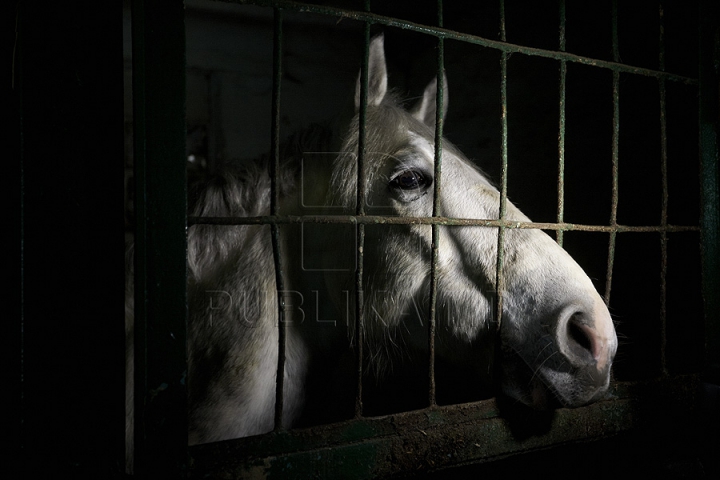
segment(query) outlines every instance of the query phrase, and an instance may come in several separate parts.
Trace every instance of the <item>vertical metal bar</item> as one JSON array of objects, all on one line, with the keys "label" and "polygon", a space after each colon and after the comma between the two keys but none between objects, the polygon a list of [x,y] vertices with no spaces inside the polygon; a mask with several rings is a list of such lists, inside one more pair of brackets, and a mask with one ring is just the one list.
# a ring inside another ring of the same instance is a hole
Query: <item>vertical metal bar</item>
[{"label": "vertical metal bar", "polygon": [[[658,77],[660,106],[660,149],[662,193],[661,224],[663,228],[667,227],[668,219],[668,196],[667,147],[666,100],[666,82],[664,77]],[[667,263],[668,259],[667,242],[667,233],[664,229],[660,234],[661,247],[660,298],[660,351],[661,375],[667,376],[666,354],[667,338],[667,317],[666,313],[667,287]],[[665,72],[665,39],[664,0],[660,0],[659,9],[659,20],[660,24],[659,37],[659,69]]]},{"label": "vertical metal bar", "polygon": [[[280,166],[280,103],[282,72],[282,12],[281,8],[274,8],[273,64],[272,116],[271,133],[271,161],[270,165],[271,185],[271,216],[277,216],[279,208],[279,194],[278,181]],[[271,226],[271,237],[274,260],[278,307],[278,358],[276,378],[276,398],[274,424],[275,430],[283,429],[284,386],[287,328],[285,314],[284,292],[285,292],[280,250],[280,226],[274,222]]]},{"label": "vertical metal bar", "polygon": [[[364,264],[365,224],[358,224],[356,228],[357,249],[356,254],[356,272],[355,325],[357,378],[355,412],[355,416],[359,418],[363,415],[363,404],[362,400],[364,368],[364,353],[363,349],[364,339],[365,310],[363,284]],[[361,216],[365,215],[365,171],[367,104],[368,99],[370,23],[366,22],[364,26],[364,48],[361,66],[360,99],[358,115],[359,127],[357,167],[357,184],[356,215]],[[370,0],[364,0],[364,8],[365,12],[370,12]]]},{"label": "vertical metal bar", "polygon": [[[565,187],[564,183],[565,163],[565,132],[566,110],[566,88],[567,66],[566,60],[560,59],[559,100],[559,116],[558,139],[558,190],[557,223],[564,223],[564,199]],[[563,52],[566,50],[566,0],[560,0],[559,11],[560,20],[559,31],[559,50]],[[562,246],[564,238],[564,230],[559,228],[556,232],[558,245]]]},{"label": "vertical metal bar", "polygon": [[[610,226],[614,228],[610,235],[609,242],[605,292],[604,299],[606,304],[609,306],[612,282],[612,276],[615,254],[617,227],[618,189],[619,183],[619,130],[620,126],[619,122],[620,118],[619,111],[619,100],[620,72],[613,70],[613,94],[612,153],[612,196],[610,222]],[[618,29],[618,4],[617,0],[613,0],[612,9],[612,40],[613,62],[619,62]]]},{"label": "vertical metal bar", "polygon": [[[499,219],[504,220],[506,216],[508,161],[508,134],[507,111],[507,68],[508,54],[504,50],[501,54],[501,157],[502,161],[501,172],[501,184],[499,214]],[[501,225],[498,230],[498,239],[496,273],[496,287],[495,308],[497,323],[497,330],[499,330],[502,322],[504,278],[503,273],[504,242],[505,228]],[[506,30],[504,0],[500,0],[500,21],[501,41],[506,42]]]},{"label": "vertical metal bar", "polygon": [[187,243],[186,239],[185,62],[184,3],[161,2],[150,0],[134,0],[132,5],[133,37],[133,82],[136,197],[135,278],[135,465],[137,473],[148,478],[183,477],[187,472],[186,323],[187,319],[186,266]]},{"label": "vertical metal bar", "polygon": [[363,404],[362,397],[363,393],[364,359],[364,328],[365,316],[363,284],[363,272],[364,259],[363,252],[365,240],[365,224],[359,224],[356,229],[358,247],[356,255],[357,268],[356,275],[356,303],[355,314],[356,322],[355,329],[356,344],[357,380],[355,410],[355,416],[358,418],[363,415]]},{"label": "vertical metal bar", "polygon": [[702,0],[700,7],[700,65],[699,78],[700,82],[699,111],[702,210],[701,215],[702,271],[705,321],[705,348],[707,373],[716,379],[720,371],[720,298],[717,294],[720,290],[720,176],[718,146],[718,137],[720,133],[720,94],[717,87],[720,82],[720,73],[717,67],[720,63],[720,5],[714,0]]},{"label": "vertical metal bar", "polygon": [[[444,71],[444,39],[439,36],[437,51],[437,79],[434,158],[435,156],[434,173],[433,212],[434,218],[440,214],[441,175],[442,169],[442,144],[443,120]],[[429,332],[428,344],[429,352],[428,378],[429,382],[428,402],[430,406],[436,406],[435,357],[435,342],[437,318],[437,267],[439,256],[439,225],[433,224],[432,229],[430,305]],[[438,27],[443,27],[443,7],[442,0],[437,0]]]},{"label": "vertical metal bar", "polygon": [[[358,114],[359,129],[357,167],[356,210],[356,215],[365,215],[365,199],[366,195],[365,174],[366,138],[366,132],[369,71],[369,53],[370,31],[370,24],[365,22],[364,29],[364,49],[361,68],[361,79],[360,102]],[[369,0],[365,0],[366,8],[369,8]]]},{"label": "vertical metal bar", "polygon": [[[442,154],[443,115],[444,103],[443,98],[445,86],[444,83],[444,38],[438,37],[437,55],[436,62],[437,67],[436,78],[437,82],[436,103],[435,134],[434,157],[435,155],[434,174],[433,207],[433,216],[438,216],[440,213],[440,207],[439,200],[441,192]],[[442,0],[437,1],[439,27],[442,27]]]},{"label": "vertical metal bar", "polygon": [[500,22],[500,39],[503,43],[507,41],[506,36],[506,26],[505,17],[504,0],[500,0],[499,8]]}]

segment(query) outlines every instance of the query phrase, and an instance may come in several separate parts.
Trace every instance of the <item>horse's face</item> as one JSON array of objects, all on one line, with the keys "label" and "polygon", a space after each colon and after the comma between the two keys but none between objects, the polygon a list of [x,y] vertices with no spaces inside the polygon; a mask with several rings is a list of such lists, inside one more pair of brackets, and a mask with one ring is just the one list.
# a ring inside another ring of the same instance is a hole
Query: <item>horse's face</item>
[{"label": "horse's face", "polygon": [[[576,262],[543,231],[532,229],[506,229],[504,239],[502,328],[502,388],[506,394],[531,406],[544,408],[558,400],[564,406],[579,406],[601,398],[607,390],[617,339],[609,312],[590,280]],[[434,163],[435,82],[428,86],[419,106],[407,113],[386,97],[387,79],[381,36],[371,42],[366,137],[366,213],[371,214],[424,217],[433,215]],[[467,362],[487,361],[482,352],[474,352],[497,326],[494,312],[498,238],[498,229],[489,227],[439,226],[438,285],[438,355],[467,355]],[[368,337],[380,339],[395,327],[411,334],[404,341],[413,343],[413,333],[428,328],[410,320],[413,310],[422,318],[428,304],[432,237],[429,225],[381,226],[366,227],[366,304]],[[438,215],[452,218],[499,219],[500,194],[496,188],[451,145],[444,141]],[[357,165],[353,155],[340,155],[335,165],[332,196],[345,205],[354,204]],[[357,117],[345,141],[343,152],[357,152]],[[508,201],[506,213],[507,220],[530,221]],[[416,346],[426,348],[426,342],[419,339]]]}]

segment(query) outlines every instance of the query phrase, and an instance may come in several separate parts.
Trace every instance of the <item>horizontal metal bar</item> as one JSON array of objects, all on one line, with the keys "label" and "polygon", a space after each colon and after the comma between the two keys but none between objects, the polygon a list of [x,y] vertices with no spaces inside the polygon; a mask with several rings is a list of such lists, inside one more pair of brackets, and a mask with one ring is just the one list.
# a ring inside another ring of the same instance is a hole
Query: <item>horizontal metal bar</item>
[{"label": "horizontal metal bar", "polygon": [[645,68],[636,67],[616,62],[601,60],[560,51],[556,51],[518,45],[454,31],[443,28],[426,25],[367,12],[343,9],[336,7],[315,5],[285,0],[223,0],[229,3],[248,4],[271,7],[279,7],[299,11],[333,16],[389,26],[431,35],[441,38],[458,40],[502,51],[508,53],[516,53],[560,60],[603,68],[615,71],[665,79],[692,85],[698,85],[698,79]]},{"label": "horizontal metal bar", "polygon": [[465,404],[429,408],[382,417],[366,418],[333,424],[195,446],[190,448],[194,476],[216,478],[243,478],[253,475],[273,478],[377,478],[401,473],[429,471],[460,464],[488,461],[516,454],[568,443],[603,438],[649,425],[677,425],[687,421],[694,412],[686,406],[691,404],[698,380],[694,375],[646,382],[616,383],[612,385],[612,399],[575,409],[560,409],[555,412],[548,433],[523,439],[516,438],[494,399]]},{"label": "horizontal metal bar", "polygon": [[685,232],[700,231],[700,226],[684,225],[631,226],[624,225],[606,226],[565,223],[521,222],[510,220],[465,219],[444,217],[397,217],[374,215],[355,216],[351,215],[335,215],[331,216],[315,215],[306,216],[265,216],[243,217],[188,217],[188,225],[222,225],[227,226],[238,225],[291,224],[313,223],[324,224],[367,224],[412,225],[474,226],[487,227],[500,227],[512,229],[531,229],[619,233],[633,232],[638,233],[667,232]]}]

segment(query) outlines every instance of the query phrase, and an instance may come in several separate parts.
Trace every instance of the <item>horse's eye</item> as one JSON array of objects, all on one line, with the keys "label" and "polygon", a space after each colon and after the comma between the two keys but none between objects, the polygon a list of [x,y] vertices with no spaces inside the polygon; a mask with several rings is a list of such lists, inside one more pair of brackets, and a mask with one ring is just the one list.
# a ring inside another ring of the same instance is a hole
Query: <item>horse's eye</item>
[{"label": "horse's eye", "polygon": [[428,180],[423,173],[415,170],[405,170],[393,178],[390,183],[393,187],[405,190],[415,190],[424,187],[428,184]]}]

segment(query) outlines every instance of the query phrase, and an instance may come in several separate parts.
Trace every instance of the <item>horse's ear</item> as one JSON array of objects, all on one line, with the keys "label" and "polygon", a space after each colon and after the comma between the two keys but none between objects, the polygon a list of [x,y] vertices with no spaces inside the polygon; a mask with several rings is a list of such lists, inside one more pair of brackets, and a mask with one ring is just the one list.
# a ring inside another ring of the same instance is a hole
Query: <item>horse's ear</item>
[{"label": "horse's ear", "polygon": [[[410,112],[416,119],[431,127],[435,127],[437,106],[436,107],[437,89],[437,77],[435,77],[428,85],[425,89],[422,99]],[[442,118],[445,119],[447,113],[448,103],[448,95],[447,78],[443,70],[443,91]]]},{"label": "horse's ear", "polygon": [[[376,106],[380,104],[385,96],[387,91],[387,70],[384,49],[384,35],[380,34],[372,39],[369,46],[368,71],[368,97],[367,102],[368,106]],[[356,110],[360,108],[361,98],[361,71],[358,77],[356,86],[355,101]]]}]

